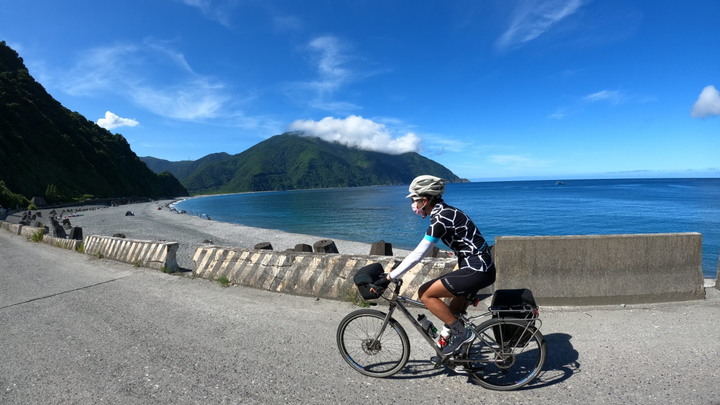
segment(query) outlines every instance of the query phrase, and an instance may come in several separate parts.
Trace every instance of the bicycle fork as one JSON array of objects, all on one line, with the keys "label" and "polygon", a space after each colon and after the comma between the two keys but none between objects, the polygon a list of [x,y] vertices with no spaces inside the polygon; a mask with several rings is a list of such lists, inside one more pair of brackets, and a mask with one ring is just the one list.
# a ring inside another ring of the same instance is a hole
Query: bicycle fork
[{"label": "bicycle fork", "polygon": [[380,328],[377,332],[376,336],[368,343],[368,348],[372,350],[377,350],[379,347],[381,339],[389,323],[392,318],[392,315],[397,305],[395,303],[391,302],[388,310],[384,320]]}]

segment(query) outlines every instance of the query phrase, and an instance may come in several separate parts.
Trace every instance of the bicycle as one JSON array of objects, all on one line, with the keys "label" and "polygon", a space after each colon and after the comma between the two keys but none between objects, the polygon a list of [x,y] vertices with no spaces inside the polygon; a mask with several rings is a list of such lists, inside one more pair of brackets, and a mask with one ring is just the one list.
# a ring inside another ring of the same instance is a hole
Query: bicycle
[{"label": "bicycle", "polygon": [[[487,312],[474,316],[467,316],[467,309],[471,304],[476,307],[480,299],[474,294],[468,296],[465,310],[459,317],[466,327],[473,328],[477,338],[463,346],[456,354],[444,356],[434,338],[434,334],[425,332],[420,321],[416,320],[408,309],[407,305],[426,309],[422,302],[400,295],[402,280],[394,280],[395,287],[388,298],[380,296],[389,303],[387,313],[372,309],[359,309],[345,316],[338,327],[336,336],[338,347],[343,358],[353,369],[367,376],[380,378],[392,376],[405,367],[410,355],[410,343],[407,333],[392,314],[399,309],[438,354],[431,359],[436,368],[447,367],[452,368],[463,367],[478,384],[489,389],[506,391],[520,388],[535,379],[541,371],[547,355],[547,347],[543,336],[539,329],[542,323],[539,317],[539,311],[529,290],[496,290],[493,296],[493,301]],[[484,321],[476,325],[479,320]]]}]

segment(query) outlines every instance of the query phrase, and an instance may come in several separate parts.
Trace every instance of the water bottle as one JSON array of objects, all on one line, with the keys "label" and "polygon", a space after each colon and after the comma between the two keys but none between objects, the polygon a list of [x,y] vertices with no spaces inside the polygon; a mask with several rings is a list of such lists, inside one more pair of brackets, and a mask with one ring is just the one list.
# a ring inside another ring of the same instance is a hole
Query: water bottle
[{"label": "water bottle", "polygon": [[417,319],[418,321],[421,325],[422,329],[429,337],[433,339],[437,337],[437,329],[432,323],[424,314],[420,314]]},{"label": "water bottle", "polygon": [[444,325],[440,333],[440,336],[437,343],[440,348],[444,348],[449,343],[451,331],[448,327]]}]

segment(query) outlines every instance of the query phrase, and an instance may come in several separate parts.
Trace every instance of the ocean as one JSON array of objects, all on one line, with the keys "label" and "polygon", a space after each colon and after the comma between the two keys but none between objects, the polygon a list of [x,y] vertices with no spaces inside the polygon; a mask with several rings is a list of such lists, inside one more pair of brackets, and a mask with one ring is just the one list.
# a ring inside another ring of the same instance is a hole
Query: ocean
[{"label": "ocean", "polygon": [[[537,181],[476,182],[446,185],[445,202],[467,212],[491,245],[496,236],[569,235],[659,233],[698,232],[703,236],[703,273],[706,278],[716,278],[720,248],[720,179],[619,179],[597,180]],[[367,187],[248,193],[192,198],[177,203],[176,207],[191,214],[248,226],[314,235],[324,239],[341,239],[371,243],[383,240],[392,244],[394,248],[413,249],[423,236],[429,221],[411,213],[406,186],[372,186]]]}]

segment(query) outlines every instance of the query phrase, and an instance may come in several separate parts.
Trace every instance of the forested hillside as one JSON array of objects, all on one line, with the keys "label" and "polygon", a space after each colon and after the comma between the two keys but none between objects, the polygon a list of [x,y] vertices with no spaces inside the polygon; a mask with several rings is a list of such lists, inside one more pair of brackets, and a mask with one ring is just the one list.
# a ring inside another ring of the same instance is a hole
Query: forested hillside
[{"label": "forested hillside", "polygon": [[169,173],[155,174],[138,158],[122,135],[110,133],[78,113],[68,110],[47,93],[43,87],[31,77],[19,55],[2,41],[0,45],[0,205],[7,207],[26,204],[28,198],[43,197],[50,202],[64,202],[91,196],[100,198],[123,197],[153,197],[187,195],[187,190]]},{"label": "forested hillside", "polygon": [[[228,193],[251,191],[278,190],[379,185],[409,184],[415,176],[422,174],[432,174],[454,182],[463,181],[443,166],[416,153],[393,155],[356,149],[312,137],[302,136],[296,132],[274,136],[237,155],[211,155],[194,162],[170,162],[147,157],[141,158],[154,170],[168,170],[178,178],[191,194]],[[190,166],[197,167],[191,172],[187,173]]]}]

